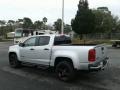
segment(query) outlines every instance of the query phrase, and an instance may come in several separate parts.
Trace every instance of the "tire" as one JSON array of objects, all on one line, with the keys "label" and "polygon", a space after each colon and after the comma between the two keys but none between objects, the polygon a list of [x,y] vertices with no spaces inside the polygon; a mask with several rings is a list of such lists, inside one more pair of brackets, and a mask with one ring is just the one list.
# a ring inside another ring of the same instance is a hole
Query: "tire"
[{"label": "tire", "polygon": [[71,81],[72,81],[75,75],[75,71],[73,66],[70,62],[64,61],[60,62],[56,65],[55,73],[56,72],[57,77],[61,80],[66,82]]},{"label": "tire", "polygon": [[19,62],[17,56],[17,55],[13,53],[9,55],[9,63],[12,68],[17,68],[21,66],[20,60]]},{"label": "tire", "polygon": [[115,44],[113,44],[112,47],[117,47],[117,45]]}]

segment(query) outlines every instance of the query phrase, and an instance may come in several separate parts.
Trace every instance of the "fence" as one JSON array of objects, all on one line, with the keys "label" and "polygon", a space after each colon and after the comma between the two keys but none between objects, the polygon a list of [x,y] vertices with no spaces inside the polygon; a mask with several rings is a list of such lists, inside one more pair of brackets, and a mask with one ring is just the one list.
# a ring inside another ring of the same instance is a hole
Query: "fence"
[{"label": "fence", "polygon": [[120,39],[120,33],[99,33],[95,34],[87,34],[83,35],[83,38],[86,39],[96,39],[94,40],[99,39]]}]

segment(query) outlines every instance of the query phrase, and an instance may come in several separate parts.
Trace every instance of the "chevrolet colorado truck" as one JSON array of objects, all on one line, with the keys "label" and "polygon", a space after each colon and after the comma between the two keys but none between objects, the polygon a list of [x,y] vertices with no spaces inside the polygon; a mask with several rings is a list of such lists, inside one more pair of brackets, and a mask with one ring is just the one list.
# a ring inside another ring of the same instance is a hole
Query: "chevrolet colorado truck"
[{"label": "chevrolet colorado truck", "polygon": [[59,79],[64,81],[68,81],[72,79],[73,79],[74,75],[75,75],[75,71],[84,70],[98,70],[103,69],[106,65],[108,60],[107,53],[107,48],[103,45],[83,45],[71,44],[71,40],[70,37],[63,35],[39,35],[35,36],[31,36],[29,37],[18,45],[14,45],[9,47],[9,60],[10,66],[15,68],[21,66],[22,63],[30,63],[35,65],[37,66],[41,65],[39,66],[53,67]]}]

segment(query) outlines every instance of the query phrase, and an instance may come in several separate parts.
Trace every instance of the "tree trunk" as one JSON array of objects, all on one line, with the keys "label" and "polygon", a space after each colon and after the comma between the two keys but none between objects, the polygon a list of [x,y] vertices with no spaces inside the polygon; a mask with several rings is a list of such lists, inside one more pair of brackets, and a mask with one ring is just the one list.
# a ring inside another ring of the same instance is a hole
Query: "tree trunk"
[{"label": "tree trunk", "polygon": [[79,36],[80,41],[81,40],[83,39],[83,35],[81,33]]}]

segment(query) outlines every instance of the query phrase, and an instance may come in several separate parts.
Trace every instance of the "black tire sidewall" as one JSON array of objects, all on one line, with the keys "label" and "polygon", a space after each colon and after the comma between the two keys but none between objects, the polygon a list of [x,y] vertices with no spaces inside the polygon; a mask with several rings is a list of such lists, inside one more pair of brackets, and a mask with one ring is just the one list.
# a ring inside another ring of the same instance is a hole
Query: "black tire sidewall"
[{"label": "black tire sidewall", "polygon": [[[75,75],[75,71],[73,66],[70,62],[64,61],[60,62],[56,65],[55,73],[56,72],[57,77],[61,80],[67,82],[73,80],[73,79]],[[58,72],[59,74],[58,69],[59,68],[63,65],[67,67],[68,70],[69,68],[69,74],[70,72],[69,77],[68,76],[66,80],[63,80],[60,76],[59,78]]]},{"label": "black tire sidewall", "polygon": [[[10,54],[9,59],[10,66],[13,68],[16,68],[20,66],[20,62],[19,62],[16,54]],[[14,64],[11,64],[11,56],[15,57],[14,58]]]}]

